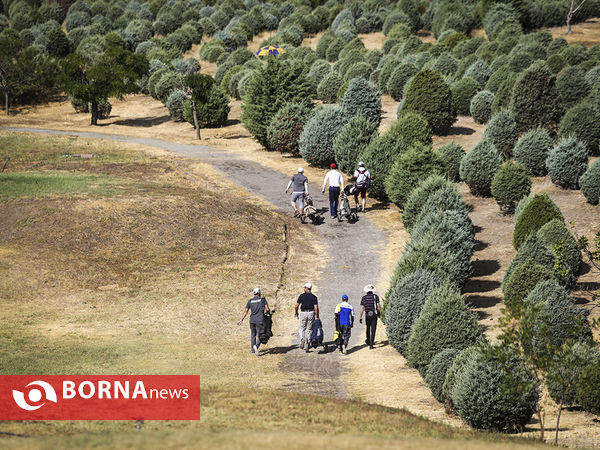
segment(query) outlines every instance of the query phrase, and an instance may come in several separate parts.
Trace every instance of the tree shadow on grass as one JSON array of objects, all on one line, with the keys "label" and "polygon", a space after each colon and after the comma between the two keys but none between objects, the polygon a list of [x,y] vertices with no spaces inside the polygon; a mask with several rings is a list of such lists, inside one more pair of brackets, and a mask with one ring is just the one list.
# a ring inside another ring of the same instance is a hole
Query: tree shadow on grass
[{"label": "tree shadow on grass", "polygon": [[473,277],[484,276],[489,276],[495,273],[500,269],[500,263],[496,260],[485,260],[477,260],[473,261]]},{"label": "tree shadow on grass", "polygon": [[495,296],[491,296],[474,295],[466,297],[466,302],[472,306],[472,307],[477,309],[481,308],[483,309],[492,307],[502,302],[502,298]]},{"label": "tree shadow on grass", "polygon": [[171,118],[167,115],[163,116],[157,117],[156,116],[131,119],[125,119],[114,121],[112,125],[126,126],[139,127],[149,128],[150,127],[155,126],[171,121]]},{"label": "tree shadow on grass", "polygon": [[477,293],[490,292],[500,287],[501,283],[495,280],[480,280],[470,279],[466,284],[464,290],[465,293]]}]

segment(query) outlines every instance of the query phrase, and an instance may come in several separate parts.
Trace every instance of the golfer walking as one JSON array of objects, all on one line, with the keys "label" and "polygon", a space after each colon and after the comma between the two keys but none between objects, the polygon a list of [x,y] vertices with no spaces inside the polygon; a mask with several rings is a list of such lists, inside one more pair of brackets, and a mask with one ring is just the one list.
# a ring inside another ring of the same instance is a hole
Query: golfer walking
[{"label": "golfer walking", "polygon": [[[307,353],[309,352],[313,321],[319,318],[318,298],[311,292],[312,288],[312,283],[306,283],[304,286],[304,292],[298,298],[295,308],[295,317],[300,319],[299,338],[300,336],[300,348],[304,348]],[[297,313],[300,308],[300,315]]]},{"label": "golfer walking", "polygon": [[261,289],[256,287],[253,291],[254,297],[247,302],[243,315],[236,325],[240,326],[241,325],[248,312],[251,311],[250,320],[250,324],[251,336],[250,340],[251,344],[251,352],[257,356],[259,356],[259,351],[260,341],[259,336],[263,329],[264,325],[264,314],[270,312],[267,300],[261,296]]},{"label": "golfer walking", "polygon": [[[304,170],[301,166],[297,171],[297,173],[293,175],[285,190],[286,195],[288,193],[290,186],[294,185],[293,186],[293,190],[291,196],[291,204],[294,210],[294,216],[300,215],[304,207],[304,200],[305,196],[309,195],[308,186],[308,181],[306,176],[304,176]],[[296,204],[298,200],[300,208],[298,210]]]},{"label": "golfer walking", "polygon": [[342,174],[336,170],[337,167],[335,163],[330,164],[330,170],[325,176],[323,184],[322,191],[324,194],[327,183],[329,186],[329,195],[330,211],[332,219],[336,217],[338,208],[340,191],[344,188],[344,183]]},{"label": "golfer walking", "polygon": [[375,336],[378,316],[380,316],[381,310],[379,298],[374,292],[376,287],[372,285],[366,285],[363,290],[365,293],[361,300],[361,309],[359,321],[361,324],[363,315],[364,313],[366,316],[366,338],[365,342],[371,350],[374,348]]}]

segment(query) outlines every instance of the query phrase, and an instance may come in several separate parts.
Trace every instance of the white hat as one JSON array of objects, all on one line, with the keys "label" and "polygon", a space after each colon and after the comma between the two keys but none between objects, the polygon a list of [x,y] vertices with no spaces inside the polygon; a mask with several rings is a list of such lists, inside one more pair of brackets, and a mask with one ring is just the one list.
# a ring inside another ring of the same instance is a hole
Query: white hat
[{"label": "white hat", "polygon": [[308,283],[305,283],[303,287],[308,289],[311,290],[312,288],[312,284],[307,282]]},{"label": "white hat", "polygon": [[253,293],[256,295],[261,293],[261,289],[257,287],[258,288],[254,288]]},{"label": "white hat", "polygon": [[370,284],[367,284],[363,289],[363,290],[366,294],[368,292],[372,292],[376,289],[374,285]]},{"label": "white hat", "polygon": [[298,173],[303,173],[304,171],[305,170],[301,167],[297,169]]},{"label": "white hat", "polygon": [[358,163],[359,168],[360,167],[364,167],[365,166],[364,161],[363,163],[362,161]]}]

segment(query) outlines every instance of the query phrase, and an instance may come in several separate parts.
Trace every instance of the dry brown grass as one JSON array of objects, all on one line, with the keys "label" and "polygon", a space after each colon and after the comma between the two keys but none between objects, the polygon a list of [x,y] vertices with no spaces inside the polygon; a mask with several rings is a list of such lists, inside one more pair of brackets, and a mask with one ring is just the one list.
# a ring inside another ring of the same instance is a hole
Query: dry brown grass
[{"label": "dry brown grass", "polygon": [[[284,355],[274,354],[265,359],[250,356],[247,319],[243,327],[235,326],[253,286],[261,286],[276,312],[275,334],[267,348],[286,347],[289,342],[286,323],[291,322],[296,288],[320,267],[307,265],[307,259],[322,259],[319,247],[313,246],[305,228],[276,213],[264,202],[224,181],[208,166],[168,155],[157,156],[157,152],[141,153],[141,148],[103,142],[103,147],[93,140],[16,134],[23,156],[14,169],[36,165],[38,170],[55,168],[56,158],[50,157],[57,147],[75,154],[85,147],[98,154],[115,155],[113,160],[90,159],[61,169],[66,172],[96,172],[145,180],[143,187],[109,197],[83,194],[42,198],[17,198],[0,202],[3,211],[0,229],[0,298],[4,313],[0,320],[0,368],[5,373],[201,373],[203,386],[280,388],[293,374],[280,372],[277,365]],[[107,429],[105,424],[34,422],[27,432],[55,434]],[[275,299],[284,251],[283,224],[290,228],[286,286]],[[2,431],[23,432],[19,423],[3,424]],[[108,429],[122,429],[123,425],[115,422]]]},{"label": "dry brown grass", "polygon": [[590,47],[599,43],[600,41],[600,18],[592,18],[580,23],[576,23],[572,25],[572,33],[567,35],[567,29],[566,25],[564,26],[548,28],[544,28],[543,30],[548,31],[555,37],[561,37],[571,44],[579,44]]}]

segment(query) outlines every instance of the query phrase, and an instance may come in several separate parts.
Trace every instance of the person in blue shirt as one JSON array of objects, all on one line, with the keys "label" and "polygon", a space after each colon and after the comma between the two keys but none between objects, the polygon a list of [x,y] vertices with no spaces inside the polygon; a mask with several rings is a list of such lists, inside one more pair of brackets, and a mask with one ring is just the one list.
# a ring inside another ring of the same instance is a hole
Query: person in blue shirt
[{"label": "person in blue shirt", "polygon": [[339,350],[344,354],[347,354],[347,348],[351,333],[351,328],[353,327],[354,319],[354,314],[353,307],[348,302],[348,296],[344,294],[342,297],[342,302],[337,305],[335,310],[336,320],[339,320],[340,330],[342,337]]}]

